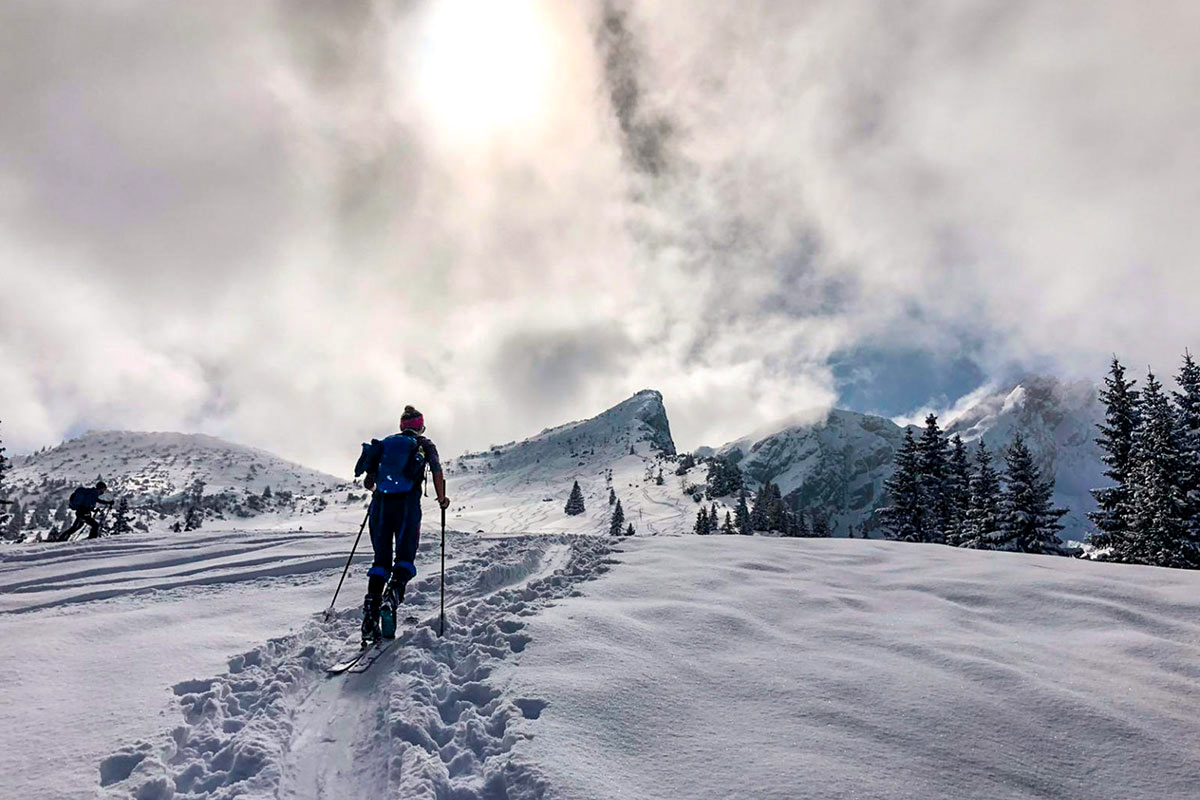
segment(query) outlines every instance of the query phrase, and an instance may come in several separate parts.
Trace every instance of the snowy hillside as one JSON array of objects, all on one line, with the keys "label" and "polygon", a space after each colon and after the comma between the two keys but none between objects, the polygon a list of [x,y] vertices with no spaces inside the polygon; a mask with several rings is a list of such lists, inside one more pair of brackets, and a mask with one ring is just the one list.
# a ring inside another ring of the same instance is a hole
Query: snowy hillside
[{"label": "snowy hillside", "polygon": [[184,511],[183,492],[196,487],[202,488],[201,518],[216,520],[228,517],[238,520],[280,510],[290,517],[300,510],[316,511],[335,499],[327,496],[336,489],[351,487],[347,481],[285,460],[267,452],[204,435],[154,432],[101,431],[87,433],[53,448],[14,458],[14,469],[5,477],[10,496],[21,503],[26,537],[43,536],[49,530],[62,527],[69,518],[65,500],[76,485],[91,485],[100,478],[108,484],[110,498],[123,497],[130,506],[130,523],[140,530],[166,527],[179,521]]},{"label": "snowy hillside", "polygon": [[[686,476],[675,476],[674,446],[661,393],[647,389],[595,417],[549,429],[529,439],[498,446],[486,452],[466,454],[447,463],[446,472],[453,504],[447,518],[452,526],[465,530],[600,533],[608,530],[610,514],[610,488],[622,505],[626,520],[640,533],[678,533],[691,529],[698,505],[686,491],[705,480],[705,467],[693,468]],[[563,510],[573,484],[577,479],[585,497],[585,514],[568,517]]]},{"label": "snowy hillside", "polygon": [[368,673],[327,678],[322,669],[355,641],[365,562],[360,558],[331,621],[321,619],[353,535],[294,531],[273,534],[211,531],[105,539],[59,546],[15,545],[0,555],[0,795],[28,800],[228,800],[232,798],[453,798],[457,800],[864,797],[892,800],[1035,800],[1191,800],[1200,768],[1200,725],[1194,712],[1200,647],[1200,573],[1036,556],[873,541],[721,537],[510,536],[451,534],[448,543],[446,636],[438,638],[437,538],[427,536],[405,607],[418,618]]},{"label": "snowy hillside", "polygon": [[345,484],[345,480],[284,460],[268,452],[232,443],[207,435],[155,432],[93,431],[44,451],[14,458],[14,468],[8,477],[17,497],[34,492],[43,484],[57,480],[73,485],[90,484],[102,477],[115,492],[129,495],[135,500],[178,493],[198,479],[204,482],[208,493],[217,493],[229,490],[262,493],[266,487],[298,494],[312,494]]}]

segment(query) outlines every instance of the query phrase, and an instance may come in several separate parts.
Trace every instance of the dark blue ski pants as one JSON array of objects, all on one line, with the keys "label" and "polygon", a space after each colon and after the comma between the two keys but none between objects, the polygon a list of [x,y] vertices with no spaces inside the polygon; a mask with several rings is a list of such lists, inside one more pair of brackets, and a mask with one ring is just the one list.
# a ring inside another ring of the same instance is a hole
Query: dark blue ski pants
[{"label": "dark blue ski pants", "polygon": [[369,525],[374,554],[373,564],[368,573],[369,578],[380,584],[392,576],[400,587],[416,576],[415,556],[419,545],[421,516],[421,496],[418,490],[401,493],[391,493],[375,492],[369,510]]}]

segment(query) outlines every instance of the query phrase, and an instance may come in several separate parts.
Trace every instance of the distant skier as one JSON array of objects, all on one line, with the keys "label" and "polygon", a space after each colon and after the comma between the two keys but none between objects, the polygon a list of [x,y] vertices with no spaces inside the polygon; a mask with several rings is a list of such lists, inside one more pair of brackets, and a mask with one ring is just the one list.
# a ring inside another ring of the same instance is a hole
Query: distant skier
[{"label": "distant skier", "polygon": [[56,542],[67,540],[85,524],[90,527],[88,539],[99,537],[99,524],[93,515],[97,504],[112,506],[114,501],[100,499],[107,489],[106,484],[102,481],[98,481],[94,487],[79,486],[73,491],[68,500],[68,507],[75,511],[75,519],[69,528],[57,534],[51,534],[49,541]]},{"label": "distant skier", "polygon": [[421,488],[427,464],[432,476],[438,503],[443,510],[450,506],[436,445],[423,435],[425,429],[423,415],[412,406],[405,406],[398,433],[365,445],[355,469],[355,476],[365,474],[364,487],[373,491],[368,517],[374,554],[373,564],[368,573],[368,585],[363,607],[362,640],[364,648],[382,638],[395,638],[396,608],[403,602],[406,584],[416,575],[415,557],[419,546],[421,514]]}]

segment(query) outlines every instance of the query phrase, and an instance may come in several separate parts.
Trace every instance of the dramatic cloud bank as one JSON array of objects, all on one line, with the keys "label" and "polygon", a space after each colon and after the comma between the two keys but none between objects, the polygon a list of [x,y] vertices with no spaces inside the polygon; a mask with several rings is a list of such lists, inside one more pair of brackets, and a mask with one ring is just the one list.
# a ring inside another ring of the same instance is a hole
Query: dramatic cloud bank
[{"label": "dramatic cloud bank", "polygon": [[9,449],[35,448],[87,427],[206,430],[343,473],[359,438],[393,427],[404,402],[418,404],[449,453],[527,435],[546,425],[591,414],[646,386],[664,390],[681,446],[721,442],[769,420],[828,408],[842,389],[835,362],[866,382],[890,351],[950,363],[965,359],[990,378],[1023,368],[1097,376],[1111,352],[1169,373],[1184,346],[1199,347],[1200,149],[1200,8],[1190,2],[915,2],[900,5],[851,0],[797,2],[469,0],[164,4],[17,1],[0,8],[0,409]]}]

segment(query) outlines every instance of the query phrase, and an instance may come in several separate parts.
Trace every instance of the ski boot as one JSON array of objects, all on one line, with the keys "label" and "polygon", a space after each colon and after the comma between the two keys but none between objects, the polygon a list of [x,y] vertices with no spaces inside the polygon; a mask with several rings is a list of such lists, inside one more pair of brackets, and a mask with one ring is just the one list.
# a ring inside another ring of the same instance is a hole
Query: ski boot
[{"label": "ski boot", "polygon": [[361,645],[363,650],[379,642],[380,636],[380,597],[368,593],[364,598],[363,611],[363,618],[361,630],[362,638]]},{"label": "ski boot", "polygon": [[387,640],[395,637],[397,613],[397,609],[403,599],[404,591],[404,586],[392,580],[388,584],[384,592],[380,614],[382,637]]}]

